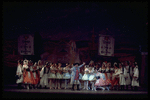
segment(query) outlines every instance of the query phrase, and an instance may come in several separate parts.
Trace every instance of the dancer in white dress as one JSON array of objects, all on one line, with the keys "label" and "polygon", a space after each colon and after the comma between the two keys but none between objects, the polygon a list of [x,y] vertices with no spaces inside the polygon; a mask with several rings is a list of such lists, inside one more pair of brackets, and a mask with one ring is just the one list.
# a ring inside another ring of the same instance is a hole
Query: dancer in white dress
[{"label": "dancer in white dress", "polygon": [[119,63],[119,72],[120,70],[119,79],[119,83],[122,91],[123,89],[124,91],[124,86],[126,85],[125,81],[124,72],[126,70],[123,66],[122,63]]},{"label": "dancer in white dress", "polygon": [[88,70],[89,66],[87,65],[85,65],[84,74],[82,78],[82,79],[84,82],[84,88],[82,88],[88,90],[88,86],[89,74],[89,68]]},{"label": "dancer in white dress", "polygon": [[131,85],[133,86],[135,91],[137,91],[139,86],[139,72],[137,62],[134,62],[133,67],[135,68],[133,70],[132,83]]},{"label": "dancer in white dress", "polygon": [[96,78],[96,73],[97,73],[95,69],[94,71],[94,67],[92,68],[93,67],[89,67],[89,80],[92,86],[92,90],[97,91],[96,88],[96,86],[94,85],[97,79]]},{"label": "dancer in white dress", "polygon": [[132,85],[131,84],[130,74],[131,72],[129,71],[132,71],[129,65],[129,61],[126,61],[125,63],[125,67],[126,71],[125,69],[124,73],[126,86],[126,90],[128,90],[128,86]]},{"label": "dancer in white dress", "polygon": [[18,60],[18,65],[16,73],[17,78],[16,82],[18,85],[19,90],[21,87],[22,82],[23,84],[23,70],[22,61],[20,60]]},{"label": "dancer in white dress", "polygon": [[50,71],[50,66],[49,62],[46,62],[46,65],[42,68],[40,73],[41,77],[40,82],[40,88],[41,88],[45,86],[46,89],[48,86],[48,75]]},{"label": "dancer in white dress", "polygon": [[70,70],[69,66],[71,66],[67,63],[66,62],[66,67],[63,68],[63,73],[64,71],[63,75],[63,79],[65,79],[65,89],[69,88],[68,87],[69,80],[71,77],[69,72]]}]

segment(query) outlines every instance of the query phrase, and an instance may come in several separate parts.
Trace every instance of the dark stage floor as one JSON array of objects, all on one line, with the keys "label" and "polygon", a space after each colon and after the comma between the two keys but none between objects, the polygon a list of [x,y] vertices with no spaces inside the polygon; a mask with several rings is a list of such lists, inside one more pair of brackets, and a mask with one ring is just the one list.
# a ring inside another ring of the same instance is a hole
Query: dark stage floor
[{"label": "dark stage floor", "polygon": [[108,90],[102,91],[103,90],[92,91],[90,90],[86,91],[88,90],[84,90],[76,91],[78,90],[73,91],[70,89],[71,88],[70,85],[68,90],[67,88],[66,91],[62,86],[62,89],[58,90],[59,89],[54,90],[56,89],[28,89],[30,90],[24,89],[17,89],[17,85],[5,85],[3,91],[3,93],[2,97],[5,98],[89,98],[87,99],[92,98],[136,98],[141,99],[148,98],[148,91],[145,89],[141,88],[140,87],[138,91],[130,91],[132,90],[124,91],[116,90],[112,90],[106,91]]}]

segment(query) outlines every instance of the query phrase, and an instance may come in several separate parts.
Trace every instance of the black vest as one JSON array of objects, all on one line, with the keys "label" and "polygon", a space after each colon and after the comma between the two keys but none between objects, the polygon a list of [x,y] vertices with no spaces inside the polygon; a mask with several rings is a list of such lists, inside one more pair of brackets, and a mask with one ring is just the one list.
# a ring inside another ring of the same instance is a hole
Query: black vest
[{"label": "black vest", "polygon": [[46,72],[46,67],[44,67],[44,74],[45,74],[48,74],[50,69],[48,66],[48,70],[47,73]]}]

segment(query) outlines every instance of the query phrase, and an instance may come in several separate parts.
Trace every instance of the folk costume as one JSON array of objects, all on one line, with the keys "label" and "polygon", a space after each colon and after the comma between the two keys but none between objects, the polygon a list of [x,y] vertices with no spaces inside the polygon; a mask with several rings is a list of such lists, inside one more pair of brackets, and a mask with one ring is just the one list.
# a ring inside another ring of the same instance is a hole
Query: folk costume
[{"label": "folk costume", "polygon": [[52,82],[54,85],[56,90],[56,77],[57,79],[56,74],[56,70],[57,70],[55,66],[53,65],[52,64],[50,68],[50,72],[48,76],[48,77],[50,80],[49,85],[50,83],[50,89],[52,89]]},{"label": "folk costume", "polygon": [[104,92],[105,88],[108,90],[109,90],[109,85],[111,84],[110,79],[108,79],[106,74],[105,71],[106,73],[105,65],[106,65],[104,61],[103,64],[101,68],[99,68],[99,70],[97,71],[99,71],[96,75],[97,79],[95,85],[97,88],[101,88]]},{"label": "folk costume", "polygon": [[124,90],[124,86],[126,85],[125,81],[124,72],[126,69],[121,65],[123,64],[119,63],[119,73],[120,71],[119,78],[119,83],[121,87],[121,90]]},{"label": "folk costume", "polygon": [[41,69],[40,76],[41,76],[40,83],[40,87],[44,87],[44,85],[46,89],[48,86],[48,75],[50,72],[49,63],[47,62],[45,66]]},{"label": "folk costume", "polygon": [[77,84],[77,90],[79,90],[79,83],[80,83],[79,79],[79,75],[80,69],[84,64],[83,62],[83,64],[78,66],[78,64],[76,62],[73,67],[71,69],[72,73],[71,74],[71,80],[70,84],[72,84],[72,90],[74,90],[74,85]]},{"label": "folk costume", "polygon": [[114,65],[115,69],[114,67],[114,72],[112,76],[112,88],[114,88],[114,85],[116,90],[118,85],[119,87],[119,77],[120,71],[118,67],[117,68],[117,63],[115,61]]},{"label": "folk costume", "polygon": [[135,65],[133,66],[135,66],[133,70],[132,83],[131,84],[134,88],[135,92],[136,91],[139,89],[136,87],[139,87],[139,72],[137,62],[135,62]]},{"label": "folk costume", "polygon": [[34,82],[33,81],[34,88],[37,88],[38,83],[40,82],[40,78],[39,71],[37,68],[37,63],[35,63],[33,67],[32,73]]},{"label": "folk costume", "polygon": [[25,85],[27,89],[29,89],[29,85],[33,83],[33,80],[31,76],[30,67],[28,65],[28,60],[24,60],[23,63],[23,71],[24,69],[23,76],[23,82]]},{"label": "folk costume", "polygon": [[21,64],[21,60],[18,60],[18,65],[16,73],[17,78],[16,83],[18,84],[18,88],[21,88],[21,84],[23,83],[23,66]]},{"label": "folk costume", "polygon": [[129,65],[129,61],[126,61],[126,63],[125,70],[126,68],[125,72],[124,76],[125,76],[126,90],[128,90],[128,86],[131,85],[131,81],[130,74],[132,70],[130,70],[131,68]]}]

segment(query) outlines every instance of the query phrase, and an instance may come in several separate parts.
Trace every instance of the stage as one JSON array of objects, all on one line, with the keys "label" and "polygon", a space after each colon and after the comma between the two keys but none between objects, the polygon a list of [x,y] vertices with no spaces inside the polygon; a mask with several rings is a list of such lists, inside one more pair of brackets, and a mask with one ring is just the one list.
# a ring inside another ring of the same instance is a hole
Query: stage
[{"label": "stage", "polygon": [[66,90],[62,87],[63,88],[59,90],[57,89],[28,89],[30,90],[24,89],[17,89],[17,85],[5,85],[3,90],[3,94],[2,97],[5,98],[62,98],[60,99],[65,98],[89,98],[87,99],[92,98],[134,98],[141,99],[148,98],[148,91],[145,89],[141,88],[140,87],[138,91],[134,91],[128,90],[129,91],[124,90],[126,91],[116,90],[109,90],[109,91],[107,90],[103,91],[98,89],[97,91],[87,90],[83,90],[81,89],[80,91],[74,90],[76,91],[72,91],[70,85],[68,90],[67,88]]}]

